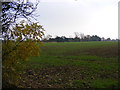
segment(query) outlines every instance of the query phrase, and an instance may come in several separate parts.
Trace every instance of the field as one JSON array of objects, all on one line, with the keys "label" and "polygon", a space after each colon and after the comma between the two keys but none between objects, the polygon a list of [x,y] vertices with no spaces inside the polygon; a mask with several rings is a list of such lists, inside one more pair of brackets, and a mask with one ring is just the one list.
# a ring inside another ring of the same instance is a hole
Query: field
[{"label": "field", "polygon": [[27,66],[21,80],[20,86],[26,88],[118,88],[118,42],[112,41],[103,41],[99,42],[74,42],[54,43],[44,43],[42,47],[41,45],[41,55],[37,57],[30,57],[28,61],[24,64]]}]

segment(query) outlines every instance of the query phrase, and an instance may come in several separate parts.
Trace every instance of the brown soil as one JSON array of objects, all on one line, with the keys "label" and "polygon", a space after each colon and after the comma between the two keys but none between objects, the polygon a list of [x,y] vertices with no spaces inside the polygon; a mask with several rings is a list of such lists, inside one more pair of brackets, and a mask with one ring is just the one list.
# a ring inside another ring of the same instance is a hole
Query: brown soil
[{"label": "brown soil", "polygon": [[90,83],[91,80],[98,78],[109,78],[114,77],[112,78],[116,77],[117,74],[111,74],[111,75],[107,73],[105,75],[105,71],[104,70],[100,73],[95,73],[94,71],[90,71],[89,69],[84,67],[70,66],[60,66],[58,67],[52,67],[41,69],[36,69],[26,70],[26,71],[22,76],[21,83],[20,81],[20,86],[23,88],[62,88],[73,87],[73,82],[76,80],[84,81],[89,80],[85,83],[82,83],[85,88],[90,87],[89,83]]}]

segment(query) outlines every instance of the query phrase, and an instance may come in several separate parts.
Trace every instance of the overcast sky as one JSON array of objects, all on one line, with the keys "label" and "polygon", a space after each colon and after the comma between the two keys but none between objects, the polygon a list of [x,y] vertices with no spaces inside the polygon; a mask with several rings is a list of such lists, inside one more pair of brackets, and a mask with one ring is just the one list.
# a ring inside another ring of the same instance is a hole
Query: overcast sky
[{"label": "overcast sky", "polygon": [[113,39],[119,38],[118,37],[118,1],[120,0],[40,0],[40,3],[36,12],[36,13],[41,16],[37,17],[37,18],[40,23],[41,24],[42,24],[46,31],[45,32],[46,35],[51,34],[54,38],[56,35],[61,36],[65,36],[69,37],[70,36],[74,37],[74,32],[80,32],[85,34],[86,35],[98,35],[98,36],[107,38],[109,37]]}]

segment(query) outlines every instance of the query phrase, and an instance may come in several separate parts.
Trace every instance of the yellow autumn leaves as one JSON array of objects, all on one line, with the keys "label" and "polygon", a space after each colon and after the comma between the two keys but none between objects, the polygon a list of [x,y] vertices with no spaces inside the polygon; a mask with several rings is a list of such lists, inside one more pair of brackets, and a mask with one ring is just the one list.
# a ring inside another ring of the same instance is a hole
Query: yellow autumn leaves
[{"label": "yellow autumn leaves", "polygon": [[41,43],[40,40],[44,34],[44,27],[43,29],[41,25],[38,25],[38,23],[26,24],[22,22],[22,23],[17,24],[13,29],[13,31],[11,31],[11,40],[6,40],[6,41],[2,43],[3,53],[3,58],[2,56],[3,62],[3,81],[5,85],[6,83],[6,82],[10,84],[14,84],[17,85],[19,81],[20,77],[20,74],[24,65],[21,63],[24,62],[31,56],[36,56],[40,55],[40,47],[39,43]]},{"label": "yellow autumn leaves", "polygon": [[18,24],[15,25],[17,26],[13,28],[13,31],[11,31],[11,39],[17,39],[15,40],[19,41],[23,39],[29,39],[36,40],[40,40],[44,34],[44,28],[40,25],[38,23],[26,24],[24,23],[26,22],[21,21],[23,22],[21,22]]}]

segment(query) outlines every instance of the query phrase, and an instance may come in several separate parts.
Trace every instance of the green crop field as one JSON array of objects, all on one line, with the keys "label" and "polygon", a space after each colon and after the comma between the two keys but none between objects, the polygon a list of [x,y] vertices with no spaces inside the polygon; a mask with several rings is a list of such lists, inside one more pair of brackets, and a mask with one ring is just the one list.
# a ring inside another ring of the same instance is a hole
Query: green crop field
[{"label": "green crop field", "polygon": [[57,42],[51,43],[44,43],[41,47],[41,55],[37,57],[30,57],[28,61],[24,64],[28,67],[26,67],[25,72],[22,76],[21,84],[21,87],[30,88],[28,87],[35,88],[118,88],[118,42],[114,41],[103,41],[99,42],[71,42],[55,43]]}]

